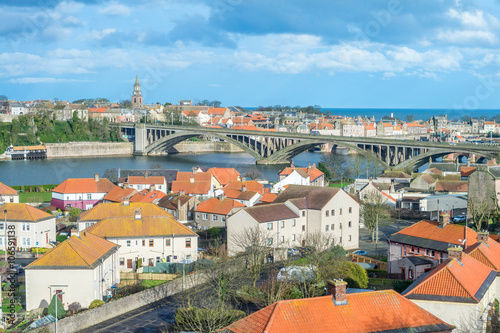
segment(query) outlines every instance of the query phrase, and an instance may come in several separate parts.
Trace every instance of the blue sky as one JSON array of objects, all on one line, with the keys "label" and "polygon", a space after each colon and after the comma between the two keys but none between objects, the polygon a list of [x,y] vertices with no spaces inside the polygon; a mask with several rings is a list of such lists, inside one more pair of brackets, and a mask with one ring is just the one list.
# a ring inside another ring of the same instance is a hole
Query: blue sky
[{"label": "blue sky", "polygon": [[500,108],[500,0],[464,1],[425,0],[417,1],[389,0],[380,1],[290,0],[152,0],[116,1],[2,0],[0,6],[0,94],[18,100],[59,98],[72,100],[83,98],[104,97],[117,101],[130,98],[136,73],[142,84],[146,102],[177,103],[179,99],[220,100],[225,105],[257,106],[262,105],[320,105],[325,107],[420,108],[475,109]]}]

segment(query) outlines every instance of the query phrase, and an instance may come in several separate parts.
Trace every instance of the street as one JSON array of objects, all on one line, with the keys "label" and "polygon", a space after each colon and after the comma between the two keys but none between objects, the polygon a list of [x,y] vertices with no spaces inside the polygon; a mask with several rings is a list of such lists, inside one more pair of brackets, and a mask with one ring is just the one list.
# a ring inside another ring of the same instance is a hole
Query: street
[{"label": "street", "polygon": [[367,228],[361,228],[359,232],[359,249],[367,251],[367,256],[378,258],[387,256],[387,249],[388,247],[387,240],[392,234],[413,224],[413,222],[397,220],[394,221],[389,223],[380,224],[382,225],[379,228],[379,242],[375,243],[371,241],[371,234]]}]

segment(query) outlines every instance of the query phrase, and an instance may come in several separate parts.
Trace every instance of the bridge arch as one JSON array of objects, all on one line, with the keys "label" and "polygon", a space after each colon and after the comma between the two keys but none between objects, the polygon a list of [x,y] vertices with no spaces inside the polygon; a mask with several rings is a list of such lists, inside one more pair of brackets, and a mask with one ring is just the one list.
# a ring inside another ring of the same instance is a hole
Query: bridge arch
[{"label": "bridge arch", "polygon": [[462,154],[474,154],[480,156],[484,159],[492,159],[493,157],[492,155],[480,152],[466,152],[462,150],[438,149],[433,149],[413,157],[402,162],[393,168],[399,170],[410,169],[414,170],[419,168],[424,165],[428,162],[430,158],[434,159],[445,156],[449,154],[457,153]]}]

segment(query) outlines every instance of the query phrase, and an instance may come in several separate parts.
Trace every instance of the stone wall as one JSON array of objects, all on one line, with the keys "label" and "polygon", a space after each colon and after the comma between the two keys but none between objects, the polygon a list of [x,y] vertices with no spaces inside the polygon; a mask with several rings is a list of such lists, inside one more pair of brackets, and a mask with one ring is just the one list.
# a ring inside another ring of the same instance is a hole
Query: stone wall
[{"label": "stone wall", "polygon": [[18,115],[4,114],[0,114],[0,122],[13,122],[11,121],[15,118],[17,118],[20,116]]},{"label": "stone wall", "polygon": [[47,147],[47,158],[59,158],[82,157],[111,156],[128,155],[132,155],[133,151],[133,143],[127,142],[70,142],[68,143],[48,143],[44,145]]},{"label": "stone wall", "polygon": [[226,142],[220,142],[204,141],[192,142],[186,141],[178,144],[173,147],[168,153],[195,153],[218,152],[229,152],[227,153],[236,152],[244,152],[241,148],[230,143]]},{"label": "stone wall", "polygon": [[[76,332],[93,326],[141,307],[155,302],[176,294],[183,290],[183,280],[182,277],[172,281],[147,290],[112,301],[101,306],[63,319],[58,321],[58,332]],[[186,276],[184,286],[185,289],[193,287],[206,281],[206,277],[198,273],[194,273]],[[55,332],[55,323],[42,327],[52,333]]]}]

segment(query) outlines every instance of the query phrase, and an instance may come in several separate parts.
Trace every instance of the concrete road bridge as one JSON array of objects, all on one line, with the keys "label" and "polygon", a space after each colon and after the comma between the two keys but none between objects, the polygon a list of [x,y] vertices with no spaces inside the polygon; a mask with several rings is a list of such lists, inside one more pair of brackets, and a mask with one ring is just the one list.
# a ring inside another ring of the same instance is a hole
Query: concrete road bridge
[{"label": "concrete road bridge", "polygon": [[188,139],[202,136],[216,138],[233,144],[239,147],[256,159],[256,164],[280,164],[290,162],[292,158],[309,149],[326,144],[333,144],[334,148],[339,146],[348,148],[378,163],[385,169],[415,169],[433,159],[451,154],[459,157],[466,156],[475,162],[480,159],[492,160],[500,157],[500,146],[492,145],[461,143],[454,144],[423,141],[369,137],[350,137],[323,135],[315,135],[285,132],[233,130],[232,129],[187,127],[164,125],[138,124],[120,124],[121,132],[130,138],[134,138],[134,154],[143,155],[164,153],[177,144]]}]

